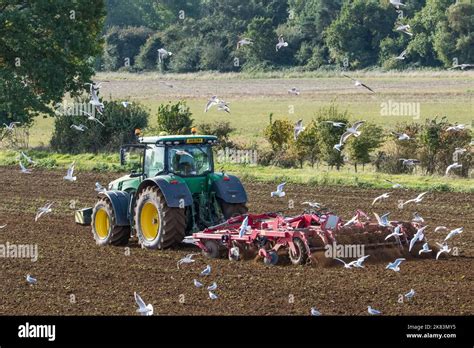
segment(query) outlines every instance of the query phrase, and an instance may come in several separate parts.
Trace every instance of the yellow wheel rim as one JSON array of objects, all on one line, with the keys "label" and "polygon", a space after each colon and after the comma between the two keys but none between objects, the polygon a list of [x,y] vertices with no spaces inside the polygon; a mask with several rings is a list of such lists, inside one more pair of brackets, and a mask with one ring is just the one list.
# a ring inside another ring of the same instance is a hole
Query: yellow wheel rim
[{"label": "yellow wheel rim", "polygon": [[141,211],[140,220],[141,230],[144,238],[150,241],[154,240],[158,235],[160,224],[160,219],[158,210],[153,203],[147,202],[143,207]]},{"label": "yellow wheel rim", "polygon": [[110,220],[108,215],[105,209],[101,207],[97,212],[95,216],[95,223],[94,221],[96,233],[100,237],[98,238],[104,239],[108,236],[109,232],[110,224]]}]

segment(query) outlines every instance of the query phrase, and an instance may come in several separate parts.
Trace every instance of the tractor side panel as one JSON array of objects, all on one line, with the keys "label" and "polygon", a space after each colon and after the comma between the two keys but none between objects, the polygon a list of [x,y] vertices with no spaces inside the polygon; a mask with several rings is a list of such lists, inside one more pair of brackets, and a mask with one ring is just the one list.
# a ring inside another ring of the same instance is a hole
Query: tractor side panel
[{"label": "tractor side panel", "polygon": [[139,188],[139,192],[141,189],[141,187],[149,185],[151,181],[152,182],[157,185],[164,196],[167,206],[172,207],[180,207],[180,202],[183,202],[184,207],[192,205],[193,201],[192,195],[188,187],[185,183],[177,182],[179,183],[173,184],[169,183],[166,179],[162,178],[153,178],[143,181]]},{"label": "tractor side panel", "polygon": [[108,191],[98,194],[100,195],[104,195],[108,197],[112,205],[114,212],[116,222],[114,223],[118,226],[130,226],[129,215],[129,208],[131,196],[128,192],[120,191]]},{"label": "tractor side panel", "polygon": [[221,179],[213,182],[212,186],[212,190],[216,192],[216,196],[226,202],[234,204],[239,203],[247,203],[247,195],[245,190],[242,184],[236,176],[228,175],[226,176],[230,179],[228,181]]}]

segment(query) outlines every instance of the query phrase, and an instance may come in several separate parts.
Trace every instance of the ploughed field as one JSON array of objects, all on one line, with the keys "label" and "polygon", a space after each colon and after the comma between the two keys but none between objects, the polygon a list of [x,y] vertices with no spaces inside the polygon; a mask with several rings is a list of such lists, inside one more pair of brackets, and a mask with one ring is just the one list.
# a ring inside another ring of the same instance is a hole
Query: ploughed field
[{"label": "ploughed field", "polygon": [[[382,214],[390,211],[392,220],[410,220],[415,211],[421,214],[429,225],[426,235],[431,245],[442,241],[447,233],[433,231],[436,226],[443,225],[451,229],[463,226],[465,231],[448,242],[451,247],[456,247],[459,256],[441,257],[437,262],[434,257],[408,260],[401,264],[401,272],[386,270],[387,260],[369,256],[364,269],[344,269],[340,263],[298,266],[289,265],[265,266],[262,261],[252,260],[233,262],[226,259],[208,259],[198,254],[195,263],[181,265],[177,270],[177,261],[187,254],[200,251],[191,246],[182,246],[173,250],[155,251],[140,248],[134,236],[127,247],[100,247],[95,244],[90,227],[76,226],[70,205],[74,199],[77,208],[93,206],[97,198],[93,185],[97,180],[104,186],[118,174],[77,172],[77,182],[72,183],[62,180],[66,172],[34,169],[32,174],[21,174],[17,167],[0,167],[0,226],[7,224],[0,232],[0,244],[37,244],[39,253],[36,263],[26,258],[0,258],[0,315],[137,315],[133,292],[138,292],[147,303],[152,303],[157,315],[309,315],[311,307],[315,307],[324,315],[367,315],[367,305],[380,310],[386,315],[473,315],[474,221],[474,193],[429,193],[419,205],[410,205],[399,211],[397,201],[413,198],[420,192],[393,189],[390,198],[371,208],[371,201],[383,191],[343,187],[319,187],[287,184],[285,198],[270,198],[270,192],[276,189],[276,183],[244,182],[249,198],[249,212],[256,213],[280,211],[288,215],[302,213],[304,200],[320,202],[347,220],[352,217],[356,209]],[[206,287],[216,280],[218,300],[210,300],[206,289],[193,286],[193,279],[199,279]],[[35,221],[35,211],[48,201],[53,201],[52,212]],[[399,303],[399,295],[407,293],[412,288],[417,293],[412,300]],[[211,276],[203,277],[198,274],[208,264],[212,266]],[[38,279],[36,286],[27,284],[25,277],[29,273]],[[293,200],[294,208],[289,209],[289,200]]]}]

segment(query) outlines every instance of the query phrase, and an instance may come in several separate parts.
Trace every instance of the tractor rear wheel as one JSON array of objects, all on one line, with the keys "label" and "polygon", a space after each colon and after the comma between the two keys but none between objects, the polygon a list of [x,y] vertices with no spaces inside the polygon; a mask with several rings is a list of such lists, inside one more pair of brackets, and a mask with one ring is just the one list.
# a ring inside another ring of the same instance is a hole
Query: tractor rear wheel
[{"label": "tractor rear wheel", "polygon": [[245,203],[239,203],[231,204],[233,203],[228,203],[222,200],[220,200],[220,205],[225,219],[228,219],[235,216],[246,214],[248,211],[248,209]]},{"label": "tractor rear wheel", "polygon": [[150,249],[163,249],[171,247],[181,242],[185,238],[186,220],[185,209],[172,207],[168,206],[163,195],[157,186],[151,186],[144,189],[139,195],[136,202],[134,216],[135,225],[140,244],[144,247]]},{"label": "tractor rear wheel", "polygon": [[130,237],[130,226],[115,226],[115,215],[110,200],[104,197],[98,201],[93,209],[92,218],[92,232],[97,244],[101,246],[111,244],[115,246],[127,245]]}]

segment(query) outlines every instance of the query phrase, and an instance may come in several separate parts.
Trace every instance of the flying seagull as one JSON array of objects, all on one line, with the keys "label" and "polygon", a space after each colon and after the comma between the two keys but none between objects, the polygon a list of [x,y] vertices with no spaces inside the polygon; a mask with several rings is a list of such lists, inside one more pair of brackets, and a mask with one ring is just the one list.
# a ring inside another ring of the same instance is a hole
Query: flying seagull
[{"label": "flying seagull", "polygon": [[447,231],[447,227],[445,226],[437,226],[434,231],[435,232],[443,231]]},{"label": "flying seagull", "polygon": [[288,94],[298,95],[300,94],[300,90],[298,88],[294,87],[292,87],[292,88],[288,90]]},{"label": "flying seagull", "polygon": [[345,143],[350,136],[353,135],[355,136],[355,134],[351,132],[347,131],[346,132],[342,134],[338,144],[335,144],[333,148],[340,152]]},{"label": "flying seagull", "polygon": [[380,200],[389,198],[389,196],[391,193],[390,191],[389,193],[385,193],[375,198],[372,203],[372,206],[374,206],[376,202],[378,202]]},{"label": "flying seagull", "polygon": [[36,164],[36,162],[34,161],[29,157],[22,151],[21,150],[21,154],[25,159],[28,163],[32,164]]},{"label": "flying seagull", "polygon": [[126,108],[133,103],[126,101],[122,101],[122,103],[121,104]]},{"label": "flying seagull", "polygon": [[402,203],[402,207],[407,204],[413,202],[417,204],[421,202],[423,199],[424,195],[425,195],[429,192],[424,192],[420,194],[416,197],[416,198],[408,200]]},{"label": "flying seagull", "polygon": [[422,249],[419,250],[419,255],[421,255],[423,253],[428,253],[433,251],[430,249],[429,248],[429,244],[427,242],[423,244]]},{"label": "flying seagull", "polygon": [[421,215],[417,212],[416,212],[413,214],[414,218],[413,217],[412,222],[420,223],[424,223],[425,221]]},{"label": "flying seagull", "polygon": [[239,229],[239,237],[242,238],[249,229],[248,222],[248,216],[246,216],[241,225]]},{"label": "flying seagull", "polygon": [[463,154],[468,150],[464,148],[459,148],[457,147],[453,153],[453,157],[455,157]]},{"label": "flying seagull", "polygon": [[456,162],[452,164],[447,167],[445,174],[447,176],[452,169],[457,169],[462,168],[462,164],[459,164]]},{"label": "flying seagull", "polygon": [[341,127],[345,126],[346,124],[342,122],[328,121],[323,121],[320,123],[328,123],[332,124],[332,126],[340,128]]},{"label": "flying seagull", "polygon": [[195,260],[191,258],[194,258],[192,257],[198,254],[189,254],[184,257],[177,262],[177,266],[178,270],[180,266],[182,264],[192,263],[196,261]]},{"label": "flying seagull", "polygon": [[415,293],[414,289],[411,289],[409,292],[404,295],[408,300],[410,300],[414,297]]},{"label": "flying seagull", "polygon": [[424,230],[429,226],[427,225],[417,229],[417,232],[415,233],[410,241],[409,248],[409,252],[411,252],[411,250],[417,241],[421,241],[425,238],[424,234]]},{"label": "flying seagull", "polygon": [[406,58],[407,50],[405,50],[401,52],[399,56],[395,57],[396,60],[404,60]]},{"label": "flying seagull", "polygon": [[364,256],[363,256],[354,261],[350,262],[349,265],[350,265],[357,268],[363,268],[365,267],[361,264],[371,255],[366,255]]},{"label": "flying seagull", "polygon": [[284,187],[286,184],[286,182],[285,182],[283,183],[282,183],[277,186],[277,190],[273,192],[271,192],[271,197],[284,197],[286,193],[283,191]]},{"label": "flying seagull", "polygon": [[394,30],[399,31],[406,34],[410,36],[413,36],[413,33],[410,32],[410,28],[411,28],[409,24],[405,25],[400,25]]},{"label": "flying seagull", "polygon": [[447,253],[447,254],[451,252],[451,248],[450,250],[447,244],[444,244],[436,243],[439,247],[440,248],[437,254],[436,259],[437,261],[439,257],[442,253]]},{"label": "flying seagull", "polygon": [[462,233],[463,231],[463,227],[459,227],[461,228],[458,228],[451,230],[444,240],[444,242],[445,242],[453,237]]},{"label": "flying seagull", "polygon": [[465,129],[465,125],[463,124],[457,124],[454,126],[450,126],[445,130],[448,131],[460,131]]},{"label": "flying seagull", "polygon": [[3,124],[5,127],[6,131],[10,132],[14,129],[16,124],[20,124],[20,122],[10,122],[8,126],[6,123],[3,123]]},{"label": "flying seagull", "polygon": [[31,172],[31,170],[26,168],[22,163],[21,160],[19,163],[21,170],[22,173],[26,174],[30,174]]},{"label": "flying seagull", "polygon": [[170,52],[163,48],[161,48],[157,50],[158,52],[158,60],[160,64],[164,59],[165,59],[172,55],[172,52]]},{"label": "flying seagull", "polygon": [[1,229],[5,228],[7,225],[8,224],[3,224],[5,225],[1,225],[0,228]]},{"label": "flying seagull", "polygon": [[391,237],[395,237],[397,239],[404,234],[400,232],[401,228],[401,225],[398,225],[391,234],[388,234],[385,239],[386,240],[387,240]]},{"label": "flying seagull", "polygon": [[95,185],[95,191],[100,192],[104,192],[107,190],[98,182],[96,182]]},{"label": "flying seagull", "polygon": [[134,293],[134,297],[136,302],[139,307],[136,311],[139,313],[143,316],[149,316],[153,315],[153,306],[150,304],[146,305],[142,298],[135,292]]},{"label": "flying seagull", "polygon": [[35,222],[38,221],[39,218],[45,214],[52,212],[51,205],[52,207],[53,202],[49,202],[51,203],[46,203],[44,207],[39,208],[35,217]]},{"label": "flying seagull", "polygon": [[98,123],[104,127],[106,126],[99,120],[94,116],[91,114],[87,112],[83,111],[81,112],[85,114],[86,114],[88,119],[89,120],[90,120],[94,121]]},{"label": "flying seagull", "polygon": [[364,121],[356,121],[351,127],[347,128],[347,130],[346,131],[351,133],[355,135],[356,137],[360,136],[361,132],[357,130],[366,122]]},{"label": "flying seagull", "polygon": [[463,69],[474,67],[474,64],[455,64],[454,66],[449,69],[456,69],[460,68],[461,70],[465,70]]},{"label": "flying seagull", "polygon": [[[102,114],[104,109],[104,104],[101,102],[100,101],[98,95],[98,91],[100,87],[96,88],[95,89],[94,84],[91,84],[90,90],[90,94],[91,100],[88,102],[93,105],[100,114]],[[85,113],[89,115],[91,114]],[[98,86],[101,84],[97,85]]]},{"label": "flying seagull", "polygon": [[304,131],[305,127],[303,125],[303,120],[301,119],[297,121],[294,126],[294,138],[296,141],[298,137],[301,132]]},{"label": "flying seagull", "polygon": [[288,43],[284,41],[284,40],[283,36],[279,36],[278,41],[278,43],[276,45],[276,51],[278,52],[280,48],[285,47],[289,46],[288,45]]},{"label": "flying seagull", "polygon": [[243,46],[245,45],[249,45],[253,44],[252,40],[248,38],[242,38],[244,39],[240,39],[237,43],[237,49],[238,49]]},{"label": "flying seagull", "polygon": [[391,226],[390,222],[388,219],[388,215],[391,213],[387,213],[381,216],[381,217],[376,213],[375,212],[373,213],[377,220],[379,226],[383,227],[387,227]]},{"label": "flying seagull", "polygon": [[404,186],[400,185],[402,184],[396,183],[387,179],[385,179],[385,181],[391,184],[392,184],[392,188],[401,188]]},{"label": "flying seagull", "polygon": [[375,91],[365,84],[347,75],[343,74],[342,74],[343,76],[352,80],[353,82],[354,80],[354,85],[357,87],[363,87],[367,89],[373,93],[377,93]]},{"label": "flying seagull", "polygon": [[85,129],[89,129],[87,127],[82,124],[78,125],[73,124],[69,127],[72,129],[74,129],[78,131],[84,132]]},{"label": "flying seagull", "polygon": [[400,270],[399,266],[402,262],[406,260],[405,258],[397,258],[394,262],[390,263],[386,266],[386,269],[390,269],[396,272],[399,272]]},{"label": "flying seagull", "polygon": [[346,263],[346,262],[338,258],[334,258],[334,259],[339,261],[344,264],[344,268],[349,269],[353,268],[351,267],[353,266],[349,263]]},{"label": "flying seagull", "polygon": [[316,202],[312,202],[306,201],[301,204],[303,205],[308,205],[312,208],[319,208],[317,209],[321,208],[321,204]]},{"label": "flying seagull", "polygon": [[67,171],[67,175],[63,177],[63,179],[71,182],[76,181],[77,177],[73,176],[74,172],[75,162],[75,160],[69,167]]},{"label": "flying seagull", "polygon": [[401,7],[399,6],[407,6],[400,1],[402,0],[390,0],[390,4],[392,4],[397,10]]},{"label": "flying seagull", "polygon": [[208,111],[212,106],[217,105],[220,101],[216,95],[213,95],[208,101],[205,108],[204,112],[208,112]]},{"label": "flying seagull", "polygon": [[392,134],[396,136],[398,141],[410,140],[410,138],[406,133],[402,133],[392,132]]}]

